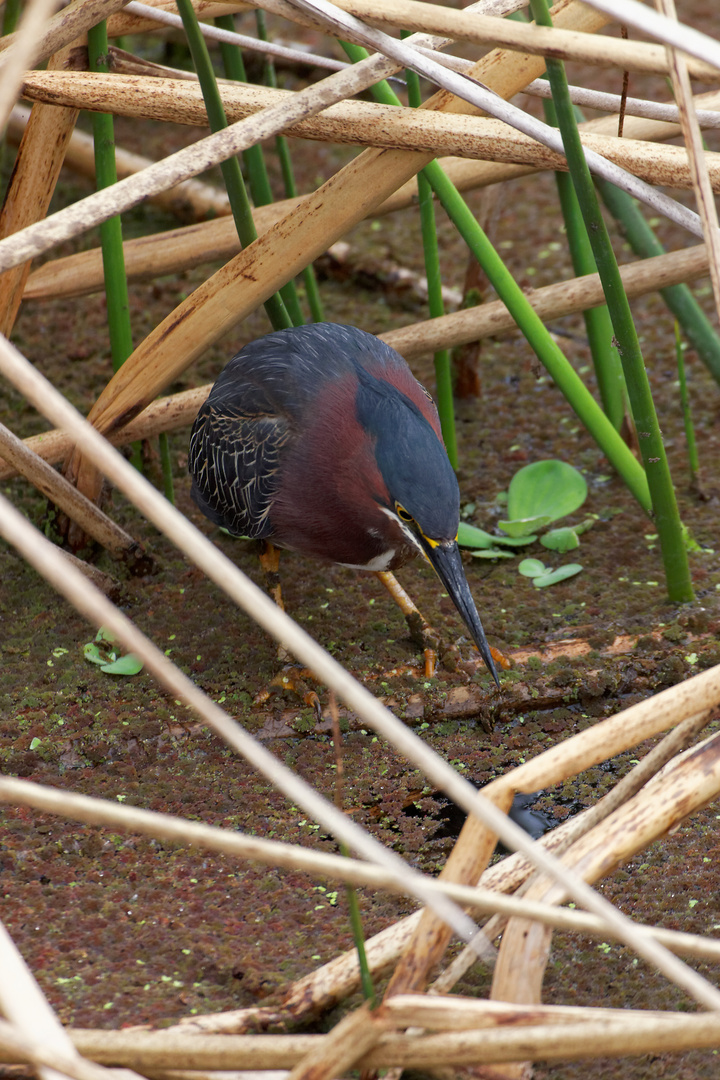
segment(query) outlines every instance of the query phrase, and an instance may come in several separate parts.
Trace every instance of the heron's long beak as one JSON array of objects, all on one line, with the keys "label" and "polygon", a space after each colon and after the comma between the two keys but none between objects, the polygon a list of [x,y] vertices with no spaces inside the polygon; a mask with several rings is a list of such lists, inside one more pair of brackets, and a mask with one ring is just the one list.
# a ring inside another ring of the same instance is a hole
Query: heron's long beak
[{"label": "heron's long beak", "polygon": [[464,621],[482,657],[496,684],[500,685],[496,669],[484,631],[465,575],[458,545],[455,541],[431,544],[423,537],[421,541],[423,549]]}]

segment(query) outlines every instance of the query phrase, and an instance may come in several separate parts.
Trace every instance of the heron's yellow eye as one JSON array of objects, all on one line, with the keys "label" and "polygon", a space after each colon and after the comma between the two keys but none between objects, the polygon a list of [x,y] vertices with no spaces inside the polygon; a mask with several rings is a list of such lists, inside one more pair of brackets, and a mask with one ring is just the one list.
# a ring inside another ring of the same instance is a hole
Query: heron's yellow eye
[{"label": "heron's yellow eye", "polygon": [[403,507],[396,503],[396,511],[398,516],[401,520],[409,523],[413,521],[412,515],[409,514]]}]

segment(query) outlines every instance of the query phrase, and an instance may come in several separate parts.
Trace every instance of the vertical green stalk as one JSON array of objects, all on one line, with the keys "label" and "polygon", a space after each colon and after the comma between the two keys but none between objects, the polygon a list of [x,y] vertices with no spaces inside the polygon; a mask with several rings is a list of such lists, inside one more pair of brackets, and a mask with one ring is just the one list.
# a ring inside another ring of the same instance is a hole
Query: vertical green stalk
[{"label": "vertical green stalk", "polygon": [[[663,287],[660,292],[666,304],[681,326],[686,337],[716,382],[720,385],[720,338],[686,284]],[[665,250],[634,199],[628,194],[602,178],[595,177],[595,184],[606,206],[615,219],[635,254],[644,259],[663,254]]]},{"label": "vertical green stalk", "polygon": [[[214,133],[227,127],[227,120],[207,47],[199,27],[196,13],[190,0],[177,0],[177,5],[184,27],[195,68],[201,87],[211,129]],[[257,237],[250,204],[237,157],[233,157],[220,164],[240,242],[244,248],[250,245]],[[283,329],[292,325],[281,297],[277,293],[265,302],[264,306],[274,330]]]},{"label": "vertical green stalk", "polygon": [[647,514],[651,514],[652,506],[645,472],[564,355],[495,250],[462,197],[437,162],[432,162],[425,170],[438,199],[487,275],[491,283],[535,353],[571,406]]},{"label": "vertical green stalk", "polygon": [[[113,370],[117,371],[131,353],[133,348],[129,314],[129,302],[123,250],[121,217],[117,215],[100,224],[100,231]],[[114,123],[112,115],[103,113],[92,113],[97,188],[102,189],[117,182],[115,158]],[[88,43],[90,67],[93,71],[107,72],[108,42],[105,21],[88,31]]]},{"label": "vertical green stalk", "polygon": [[[288,140],[284,135],[276,135],[275,142],[278,154],[286,197],[297,198],[297,191]],[[323,308],[316,276],[313,265],[309,264],[301,271],[313,322],[320,322],[324,320]],[[274,89],[278,87],[275,66],[271,56],[267,55],[265,59],[264,72],[266,85]],[[266,27],[265,12],[259,8],[255,12],[258,37],[264,41],[268,40]]]},{"label": "vertical green stalk", "polygon": [[[377,1005],[377,998],[366,954],[364,931],[357,893],[354,885],[346,884],[346,894],[354,943],[358,956],[361,989],[364,1000],[373,1008]],[[349,858],[351,854],[350,849],[341,841],[338,847],[342,856]]]},{"label": "vertical green stalk", "polygon": [[4,5],[2,27],[1,34],[4,36],[14,32],[18,21],[21,8],[21,0],[6,0]]},{"label": "vertical green stalk", "polygon": [[[622,366],[617,350],[613,343],[613,331],[612,322],[606,305],[586,310],[583,314],[603,409],[617,431],[621,430],[626,410],[627,394]],[[555,176],[574,272],[577,277],[597,272],[597,268],[572,180],[568,173],[557,171]],[[547,123],[557,127],[557,115],[552,101],[542,101]]]},{"label": "vertical green stalk", "polygon": [[[686,549],[674,491],[650,388],[630,309],[605,224],[598,204],[592,179],[584,156],[562,61],[547,59],[547,70],[569,167],[603,286],[622,362],[633,415],[637,427],[642,457],[652,500],[653,514],[661,545],[669,598],[675,602],[692,600],[693,592]],[[538,25],[552,25],[546,0],[530,0],[531,11]]]},{"label": "vertical green stalk", "polygon": [[[117,215],[101,223],[100,233],[112,367],[115,373],[133,351],[132,333],[129,309],[129,298],[125,268],[121,216]],[[117,182],[113,115],[93,112],[91,116],[94,142],[94,150],[97,190],[104,188]],[[108,39],[105,20],[88,31],[88,46],[89,66],[91,71],[107,72]],[[141,443],[133,443],[131,461],[138,471],[142,471]]]},{"label": "vertical green stalk", "polygon": [[679,385],[681,402],[687,446],[691,484],[697,488],[699,469],[699,460],[696,443],[687,387],[686,374],[683,353],[683,344],[680,332],[680,325],[676,319],[674,326]]},{"label": "vertical green stalk", "polygon": [[[357,952],[361,986],[364,999],[374,1009],[377,1004],[377,999],[367,958],[363,926],[356,889],[351,883],[346,883],[346,889],[352,933]],[[335,780],[334,803],[337,810],[343,813],[343,798],[342,791],[344,772],[344,765],[341,746],[341,736],[336,694],[331,690],[330,697],[330,708],[335,759]],[[346,858],[350,858],[350,850],[344,842],[340,840],[339,847],[341,855]]]}]

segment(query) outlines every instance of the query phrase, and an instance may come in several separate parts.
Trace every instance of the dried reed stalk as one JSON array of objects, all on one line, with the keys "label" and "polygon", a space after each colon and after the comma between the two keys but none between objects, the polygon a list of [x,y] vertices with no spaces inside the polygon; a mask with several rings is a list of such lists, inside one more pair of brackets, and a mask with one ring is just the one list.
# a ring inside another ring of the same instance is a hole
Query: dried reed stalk
[{"label": "dried reed stalk", "polygon": [[[108,19],[108,37],[113,38],[166,29],[165,24],[143,16],[124,11],[119,11]],[[252,11],[256,5],[238,0],[230,2],[213,2],[213,0],[193,0],[193,4],[199,20],[210,19],[220,15],[236,12]],[[144,0],[145,4],[156,8],[161,11],[168,11],[176,15],[177,7],[173,0]]]},{"label": "dried reed stalk", "polygon": [[[0,214],[0,239],[44,218],[47,212],[63,162],[66,148],[74,128],[78,110],[73,107],[61,108],[39,104],[34,110],[22,138],[15,165]],[[10,336],[22,298],[31,265],[29,261],[0,275],[0,333]],[[71,47],[69,46],[50,58],[47,70],[55,70],[62,67]]]},{"label": "dried reed stalk", "polygon": [[[229,202],[226,192],[210,184],[190,178],[164,191],[159,192],[148,199],[151,204],[160,206],[183,219],[202,220],[206,218],[229,214]],[[94,146],[92,136],[76,129],[71,135],[66,147],[64,165],[78,174],[94,180],[95,176]],[[116,166],[119,179],[131,176],[156,163],[142,155],[130,152],[116,145]],[[11,114],[8,126],[9,141],[17,141],[21,138],[31,111],[16,105]]]},{"label": "dried reed stalk", "polygon": [[[714,709],[684,719],[673,729],[647,754],[596,804],[570,819],[557,829],[553,850],[558,856],[566,851],[570,846],[597,826],[634,795],[674,757],[686,750],[715,715]],[[451,990],[475,962],[475,952],[465,947],[431,985],[431,993],[445,993]],[[508,921],[503,915],[497,914],[485,924],[481,932],[486,941],[494,941],[503,931]],[[532,882],[532,867],[525,861],[522,880],[517,881],[518,888],[515,896],[524,898]],[[513,869],[519,879],[521,867],[516,865]],[[506,862],[519,863],[518,859],[511,856]],[[507,874],[504,880],[506,888],[510,885]]]},{"label": "dried reed stalk", "polygon": [[[72,0],[72,2],[47,21],[41,33],[34,28],[31,55],[24,55],[20,70],[39,64],[83,35],[86,31],[122,8],[126,0]],[[0,39],[0,63],[5,81],[9,70],[7,64],[14,62],[9,59],[20,41],[21,29]],[[13,90],[11,97],[13,102],[17,95]],[[12,87],[8,79],[7,91]]]},{"label": "dried reed stalk", "polygon": [[[18,779],[0,777],[0,801],[27,806],[89,824],[123,829],[155,838],[277,867],[304,871],[322,878],[343,881],[356,885],[397,892],[404,891],[397,879],[380,868],[351,858],[315,851],[301,846],[266,840],[221,828],[198,824],[175,816],[117,804],[102,799],[79,795]],[[488,890],[428,879],[426,884],[473,911],[481,913],[503,912],[507,916],[520,915],[539,920],[560,929],[600,936],[607,934],[607,928],[599,919],[584,912],[529,902],[524,898],[507,896]],[[678,955],[700,956],[706,959],[720,959],[720,941],[658,928],[643,927],[639,932],[649,932]]]},{"label": "dried reed stalk", "polygon": [[[348,101],[334,105],[319,116],[291,125],[284,133],[299,137],[366,146],[525,165],[538,170],[568,171],[565,157],[497,119]],[[63,71],[30,73],[23,84],[23,95],[33,101],[49,102],[104,112],[184,124],[207,125],[207,116],[199,85],[182,80]],[[686,151],[682,147],[653,145],[626,137],[584,134],[583,145],[646,182],[681,189],[693,186],[693,175]],[[222,99],[229,122],[233,123],[288,99],[288,93],[258,88],[222,86]],[[720,153],[700,152],[713,190],[720,191]]]},{"label": "dried reed stalk", "polygon": [[669,1011],[637,1009],[620,1009],[605,1007],[553,1005],[538,1003],[531,1004],[490,1000],[452,995],[407,994],[391,998],[383,1005],[383,1011],[396,1029],[420,1025],[426,1030],[460,1031],[508,1025],[573,1025],[593,1020],[602,1021],[625,1018],[630,1025],[635,1020],[662,1020],[677,1014]]},{"label": "dried reed stalk", "polygon": [[288,1080],[330,1080],[334,1077],[343,1075],[345,1071],[354,1067],[378,1042],[388,1025],[380,1013],[371,1011],[366,1004],[344,1018],[311,1050],[299,1060],[290,1073]]},{"label": "dried reed stalk", "polygon": [[[571,1060],[600,1056],[623,1056],[720,1046],[720,1017],[714,1014],[643,1013],[639,1010],[594,1010],[591,1020],[564,1023],[544,1022],[491,1028],[483,1027],[474,1031],[452,1030],[422,1037],[387,1032],[380,1037],[376,1047],[359,1060],[360,1067],[367,1070],[395,1066],[418,1069],[520,1060],[524,1056],[553,1060]],[[292,1067],[324,1041],[323,1035],[181,1035],[177,1033],[136,1031],[104,1031],[68,1029],[75,1046],[85,1056],[102,1063],[118,1062],[153,1075],[165,1069],[196,1070],[275,1069]],[[0,1058],[7,1060],[11,1055],[0,1049]],[[537,1012],[545,1021],[547,1007]]]},{"label": "dried reed stalk", "polygon": [[[189,268],[205,262],[235,256],[240,249],[234,225],[229,219],[208,221],[203,224],[126,242],[125,257],[128,278],[137,280]],[[98,248],[46,264],[31,274],[26,297],[50,295],[81,295],[103,285],[101,252]],[[460,191],[496,183],[532,173],[531,167],[471,161],[458,158],[445,158],[442,162],[444,170]],[[680,130],[677,124],[649,119],[627,118],[625,126],[626,137],[641,140],[661,140],[675,137]],[[282,201],[254,210],[254,218],[258,233],[264,232],[274,223],[299,206],[301,199]],[[375,217],[415,204],[417,197],[416,182],[413,178],[372,211]],[[617,116],[612,116],[583,123],[581,130],[590,134],[613,134],[617,129]],[[196,215],[202,216],[207,185],[199,185],[197,181],[186,181],[179,189],[191,191],[197,185],[201,188]],[[698,96],[698,103],[709,109],[720,104],[720,91]],[[131,159],[136,157],[120,150],[120,168],[131,173]],[[226,213],[228,200],[221,193],[212,191],[215,203],[224,198],[224,210],[217,204],[215,212]],[[166,197],[166,192],[154,197],[160,201]],[[71,139],[70,158],[74,154]],[[144,166],[151,163],[139,158]],[[15,131],[11,117],[11,134]]]},{"label": "dried reed stalk", "polygon": [[[337,7],[372,25],[389,26],[446,37],[458,41],[504,48],[531,55],[551,56],[555,58],[630,71],[640,71],[663,75],[669,74],[668,56],[664,47],[639,41],[621,40],[602,36],[590,37],[585,33],[560,28],[553,10],[554,24],[552,28],[522,23],[412,0],[332,0]],[[718,77],[717,67],[702,61],[688,60],[688,69],[693,78],[715,84]]]},{"label": "dried reed stalk", "polygon": [[[140,439],[150,438],[162,432],[168,432],[189,425],[207,396],[210,388],[208,384],[196,389],[181,392],[170,397],[158,399],[133,421],[114,434],[109,441],[115,445],[124,445]],[[64,459],[74,443],[72,436],[58,429],[25,439],[23,445],[35,455],[52,464],[58,463]],[[0,458],[0,480],[16,475],[18,471]]]},{"label": "dried reed stalk", "polygon": [[[684,141],[687,151],[698,212],[702,221],[705,240],[710,254],[709,267],[715,302],[716,312],[720,317],[720,235],[717,211],[713,194],[712,180],[705,164],[703,140],[697,119],[687,63],[683,55],[675,48],[668,46],[667,52],[674,94],[679,108]],[[657,0],[659,10],[677,23],[677,17],[674,0]]]},{"label": "dried reed stalk", "polygon": [[[720,736],[714,736],[688,754],[653,781],[640,793],[570,848],[563,857],[563,862],[574,866],[586,880],[595,880],[682,821],[688,814],[714,797],[720,790]],[[493,978],[492,998],[529,1004],[540,1001],[544,972],[549,955],[552,931],[523,919],[511,919],[504,933]],[[528,897],[562,902],[562,892],[546,880],[540,879],[526,892]],[[524,1063],[517,1063],[502,1070],[501,1075],[514,1079],[526,1074]]]}]

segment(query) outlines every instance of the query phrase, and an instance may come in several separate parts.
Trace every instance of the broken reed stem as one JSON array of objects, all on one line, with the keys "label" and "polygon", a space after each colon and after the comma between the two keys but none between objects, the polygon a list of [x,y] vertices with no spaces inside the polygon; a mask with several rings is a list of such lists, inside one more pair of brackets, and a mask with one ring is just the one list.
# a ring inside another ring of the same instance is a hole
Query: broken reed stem
[{"label": "broken reed stem", "polygon": [[207,137],[145,169],[140,174],[126,178],[105,192],[99,192],[0,242],[0,270],[7,269],[54,247],[61,242],[84,232],[113,214],[129,209],[143,200],[215,165],[255,143],[271,136],[302,117],[321,111],[339,100],[358,93],[394,66],[388,62],[377,62],[374,58],[365,65],[358,65],[333,75],[294,95],[291,99]]}]

